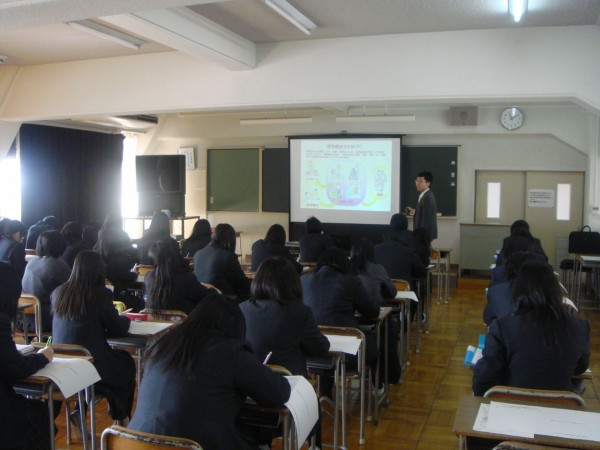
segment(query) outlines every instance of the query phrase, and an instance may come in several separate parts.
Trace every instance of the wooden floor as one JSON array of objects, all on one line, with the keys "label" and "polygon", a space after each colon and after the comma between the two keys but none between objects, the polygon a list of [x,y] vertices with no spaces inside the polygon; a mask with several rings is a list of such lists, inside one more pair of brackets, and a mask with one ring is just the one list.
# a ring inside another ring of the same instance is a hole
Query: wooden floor
[{"label": "wooden floor", "polygon": [[[427,450],[457,448],[458,440],[451,431],[457,402],[460,396],[472,394],[471,385],[472,371],[462,365],[467,345],[477,345],[478,335],[486,333],[482,320],[482,312],[485,304],[484,291],[488,281],[461,278],[456,289],[451,292],[451,298],[448,304],[438,304],[433,300],[430,316],[430,333],[422,336],[420,354],[414,354],[414,344],[410,357],[410,366],[405,372],[402,384],[390,386],[390,406],[382,409],[378,426],[366,423],[366,444],[359,446],[358,404],[353,404],[349,422],[347,449],[411,449]],[[581,310],[579,316],[589,319],[592,329],[592,355],[590,366],[594,375],[592,381],[586,381],[586,390],[583,395],[588,405],[600,409],[600,340],[598,332],[600,328],[600,310]],[[77,440],[73,445],[66,445],[64,413],[57,421],[59,429],[57,448],[81,449],[81,441]],[[97,416],[99,433],[110,424],[104,400],[99,406]],[[332,421],[324,419],[324,443],[330,442]],[[274,448],[280,448],[278,442],[274,442]]]}]

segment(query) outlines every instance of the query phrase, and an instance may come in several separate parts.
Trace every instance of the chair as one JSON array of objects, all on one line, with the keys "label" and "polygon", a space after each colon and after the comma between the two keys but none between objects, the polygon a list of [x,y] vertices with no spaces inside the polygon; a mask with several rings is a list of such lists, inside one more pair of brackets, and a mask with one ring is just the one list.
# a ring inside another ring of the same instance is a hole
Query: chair
[{"label": "chair", "polygon": [[[398,305],[397,311],[398,315],[398,319],[400,326],[400,338],[399,357],[403,369],[410,364],[410,329],[411,325],[410,316],[410,299],[406,298],[407,299],[386,299],[386,303]],[[398,292],[404,292],[411,291],[410,283],[406,280],[400,279],[391,279]]]},{"label": "chair", "polygon": [[[79,356],[91,358],[92,356],[88,349],[81,345],[69,344],[50,344],[55,353],[62,355]],[[73,397],[65,398],[60,391],[53,391],[53,400],[62,401],[65,403],[67,445],[72,443],[70,416],[71,413],[70,402],[75,400]],[[86,398],[86,402],[90,407],[90,417],[92,441],[92,447],[95,448],[95,413],[94,408],[96,403],[101,400],[102,396],[98,395],[91,396],[94,394],[93,389]],[[33,342],[32,345],[37,351],[47,345],[42,342]],[[81,414],[81,425],[85,424],[85,410],[80,410]],[[81,435],[85,436],[86,431],[85,426],[82,426]]]},{"label": "chair", "polygon": [[103,431],[101,438],[101,450],[141,450],[164,449],[177,449],[202,450],[202,447],[197,442],[185,438],[164,436],[132,430],[119,426],[111,426]]},{"label": "chair", "polygon": [[149,272],[153,269],[153,265],[138,264],[134,267],[134,271],[140,276],[144,277]]},{"label": "chair", "polygon": [[[25,343],[29,344],[31,337],[36,337],[38,342],[42,342],[44,338],[51,335],[51,332],[43,333],[42,330],[42,322],[41,303],[35,295],[31,294],[22,293],[18,301],[20,306],[26,305],[21,313],[23,317],[24,330],[22,331],[18,329],[15,330],[15,335],[23,337]],[[27,329],[27,320],[25,314],[34,315],[35,332],[32,332]]]},{"label": "chair", "polygon": [[499,398],[513,400],[535,401],[537,403],[545,403],[563,406],[585,407],[585,403],[584,399],[574,392],[568,391],[564,391],[518,388],[498,385],[491,388],[486,391],[483,398]]},{"label": "chair", "polygon": [[179,323],[187,318],[187,314],[180,310],[176,310],[166,309],[162,310],[150,308],[145,308],[140,311],[141,314],[149,314],[148,320],[153,321],[170,321],[175,323]]},{"label": "chair", "polygon": [[435,266],[431,271],[431,275],[436,275],[437,295],[437,304],[441,303],[442,295],[442,290],[444,293],[444,297],[445,303],[448,303],[449,293],[449,274],[448,270],[449,260],[449,254],[444,255],[443,251],[434,249],[431,249],[431,263]]}]

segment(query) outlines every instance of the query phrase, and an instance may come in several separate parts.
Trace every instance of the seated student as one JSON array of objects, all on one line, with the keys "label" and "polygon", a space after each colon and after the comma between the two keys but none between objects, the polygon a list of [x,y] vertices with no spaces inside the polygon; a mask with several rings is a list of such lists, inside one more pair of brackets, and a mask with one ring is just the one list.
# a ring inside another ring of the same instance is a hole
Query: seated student
[{"label": "seated student", "polygon": [[[66,241],[59,231],[53,230],[42,232],[37,239],[36,256],[27,264],[23,278],[22,283],[23,292],[35,295],[39,300],[41,304],[42,320],[42,331],[49,331],[52,329],[51,306],[50,296],[52,292],[56,288],[68,280],[71,273],[71,268],[63,261],[59,259],[66,247]],[[31,332],[35,329],[33,317],[32,315],[29,321]]]},{"label": "seated student", "polygon": [[299,274],[303,269],[302,265],[298,263],[290,253],[289,249],[285,246],[286,238],[286,233],[284,227],[278,224],[274,224],[269,229],[266,234],[265,238],[255,241],[252,246],[252,256],[251,271],[257,271],[261,263],[268,257],[277,256],[290,260]]},{"label": "seated student", "polygon": [[25,249],[36,249],[37,244],[37,240],[40,234],[45,231],[58,230],[59,226],[57,218],[54,216],[47,216],[35,224],[30,227],[27,232],[27,236],[25,242]]},{"label": "seated student", "polygon": [[[533,241],[531,238],[523,236],[511,236],[506,240],[506,244],[503,250],[504,256],[503,261],[510,259],[512,255],[522,252],[534,253],[533,248]],[[497,264],[492,271],[492,277],[488,287],[490,288],[498,284],[508,282],[507,275],[506,266],[504,263],[499,265]]]},{"label": "seated student", "polygon": [[[82,251],[76,258],[70,279],[52,293],[53,314],[53,342],[80,345],[88,349],[93,357],[93,363],[102,379],[95,384],[95,391],[107,397],[111,417],[118,422],[126,425],[131,414],[134,397],[136,372],[134,360],[127,351],[111,349],[106,338],[126,336],[131,322],[126,316],[120,316],[112,303],[112,294],[105,286],[105,269],[100,255],[92,251]],[[74,411],[71,416],[77,423],[78,412]]]},{"label": "seated student", "polygon": [[286,402],[290,394],[290,386],[286,379],[273,371],[256,358],[244,338],[245,329],[244,318],[237,304],[222,295],[211,294],[194,309],[186,320],[156,341],[146,352],[144,374],[138,395],[136,412],[128,428],[140,431],[164,435],[185,437],[196,441],[206,450],[234,449],[238,450],[259,448],[252,437],[245,433],[240,422],[241,407],[248,396],[265,407],[277,407]]},{"label": "seated student", "polygon": [[257,357],[261,362],[271,353],[269,363],[283,366],[293,374],[307,376],[306,357],[328,356],[329,341],[318,329],[311,309],[302,303],[302,289],[299,276],[289,260],[281,257],[270,257],[264,260],[252,281],[251,299],[239,304],[246,321],[246,339],[252,343]]},{"label": "seated student", "polygon": [[194,256],[194,273],[200,282],[207,283],[216,287],[224,294],[239,301],[242,301],[250,297],[250,286],[251,282],[245,275],[242,269],[235,253],[236,241],[236,236],[234,228],[229,224],[218,224],[211,238],[211,243],[203,249],[197,252]]},{"label": "seated student", "polygon": [[195,223],[190,236],[182,242],[181,254],[186,258],[193,257],[195,253],[203,248],[210,243],[212,231],[211,230],[211,226],[208,220],[204,219],[199,219]]},{"label": "seated student", "polygon": [[529,224],[524,220],[517,220],[511,225],[510,232],[510,236],[504,238],[501,251],[498,253],[496,261],[497,266],[502,264],[507,257],[505,254],[505,249],[508,243],[508,241],[511,237],[518,236],[531,240],[533,247],[531,251],[540,255],[544,261],[548,262],[548,258],[542,247],[540,239],[533,237],[530,231]]},{"label": "seated student", "polygon": [[153,216],[149,228],[145,230],[142,237],[137,244],[139,263],[148,265],[152,263],[148,255],[151,245],[160,240],[161,241],[169,243],[175,251],[179,253],[179,246],[176,240],[171,237],[170,232],[170,218],[163,212],[156,212]]},{"label": "seated student", "polygon": [[149,257],[153,264],[153,269],[144,277],[144,291],[146,295],[146,307],[158,310],[181,310],[187,314],[211,291],[200,283],[191,270],[182,264],[182,257],[178,251],[174,249],[169,242],[157,241],[150,247]]},{"label": "seated student", "polygon": [[590,352],[590,327],[588,322],[569,314],[562,302],[562,292],[551,266],[545,262],[531,261],[523,264],[515,281],[513,291],[514,313],[493,321],[486,337],[483,355],[474,368],[473,383],[473,391],[476,396],[481,396],[490,388],[496,385],[503,385],[523,388],[557,390],[572,390],[571,376],[584,372],[588,367]]},{"label": "seated student", "polygon": [[427,272],[426,266],[422,263],[414,248],[407,243],[403,241],[398,240],[396,236],[389,236],[387,240],[374,246],[374,251],[375,261],[383,266],[392,279],[403,279],[409,282],[414,289],[413,279],[425,277]]},{"label": "seated student", "polygon": [[386,240],[391,237],[395,237],[399,240],[403,241],[408,244],[412,246],[414,237],[412,231],[408,230],[408,221],[407,217],[405,213],[393,214],[390,220],[389,229],[388,231],[384,233],[383,239]]},{"label": "seated student", "polygon": [[0,261],[5,261],[9,263],[16,272],[19,278],[22,279],[24,273],[25,267],[27,263],[25,259],[25,249],[23,242],[26,230],[25,225],[21,222],[17,220],[9,220],[4,222],[4,226],[0,240]]},{"label": "seated student", "polygon": [[102,227],[98,233],[98,240],[93,250],[100,254],[103,262],[106,268],[106,278],[114,285],[114,299],[125,303],[128,308],[138,311],[144,307],[144,303],[142,299],[131,293],[130,289],[135,289],[139,287],[137,281],[137,275],[132,269],[138,261],[137,251],[132,245],[129,235],[122,228],[122,216],[117,212],[113,212],[108,213]]},{"label": "seated student", "polygon": [[[359,278],[350,273],[351,269],[349,261],[343,250],[336,248],[330,248],[320,255],[314,272],[303,275],[301,279],[305,304],[310,307],[315,317],[317,324],[324,325],[358,328],[359,322],[355,314],[356,310],[367,320],[376,320],[379,314],[379,305],[369,295],[363,286]],[[376,338],[374,333],[366,331],[366,361],[374,368],[378,358]],[[331,390],[334,382],[330,379],[322,379],[322,394],[331,398]],[[356,365],[356,358],[346,358],[348,365]]]},{"label": "seated student", "polygon": [[76,256],[80,251],[89,250],[94,246],[87,245],[89,244],[83,240],[83,226],[77,222],[67,222],[60,231],[66,241],[66,246],[65,250],[61,256],[60,259],[72,267]]},{"label": "seated student", "polygon": [[299,262],[316,262],[321,254],[322,253],[329,248],[336,247],[332,239],[329,235],[323,234],[323,230],[321,222],[316,217],[311,217],[305,222],[306,230],[306,234],[299,239]]},{"label": "seated student", "polygon": [[521,267],[526,261],[543,261],[540,255],[530,252],[525,252],[521,251],[513,254],[505,261],[504,267],[507,281],[493,285],[487,291],[487,303],[483,313],[483,319],[485,324],[489,326],[494,319],[500,318],[509,315],[513,313],[513,290],[514,282]]},{"label": "seated student", "polygon": [[28,399],[16,394],[12,386],[13,383],[35,373],[53,359],[53,348],[45,347],[38,352],[24,356],[19,353],[12,338],[11,322],[16,314],[16,307],[21,290],[19,277],[9,264],[0,262],[0,448],[15,449],[49,449],[51,442],[49,431],[48,407],[43,401]]}]

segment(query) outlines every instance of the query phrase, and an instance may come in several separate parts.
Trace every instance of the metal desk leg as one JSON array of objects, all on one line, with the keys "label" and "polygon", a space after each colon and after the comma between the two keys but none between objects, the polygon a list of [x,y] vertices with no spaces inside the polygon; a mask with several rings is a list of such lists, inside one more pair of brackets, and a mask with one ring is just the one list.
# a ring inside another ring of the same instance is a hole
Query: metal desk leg
[{"label": "metal desk leg", "polygon": [[[364,435],[365,425],[364,420],[365,414],[365,377],[367,369],[365,363],[366,359],[366,337],[361,344],[361,350],[359,360],[358,362],[360,370],[360,377],[359,375],[360,383],[360,425],[359,444],[362,445],[365,443],[365,439]],[[344,432],[342,444],[345,449],[346,447],[346,438],[345,417],[344,413],[343,420],[344,428]],[[345,375],[345,366],[343,369]]]},{"label": "metal desk leg", "polygon": [[94,386],[92,383],[86,390],[86,395],[88,398],[87,402],[90,407],[90,422],[91,444],[92,450],[97,450],[96,433],[95,400]]},{"label": "metal desk leg", "polygon": [[84,450],[88,450],[87,424],[86,424],[85,391],[79,391],[78,393],[79,411],[81,427],[83,446]]},{"label": "metal desk leg", "polygon": [[421,298],[418,302],[416,324],[416,346],[415,351],[417,354],[420,353],[420,339],[421,329],[420,324],[423,311],[422,300]]},{"label": "metal desk leg", "polygon": [[50,440],[50,446],[51,450],[55,450],[55,442],[54,419],[55,421],[54,412],[53,391],[53,383],[50,383],[48,390],[48,404],[49,418]]}]

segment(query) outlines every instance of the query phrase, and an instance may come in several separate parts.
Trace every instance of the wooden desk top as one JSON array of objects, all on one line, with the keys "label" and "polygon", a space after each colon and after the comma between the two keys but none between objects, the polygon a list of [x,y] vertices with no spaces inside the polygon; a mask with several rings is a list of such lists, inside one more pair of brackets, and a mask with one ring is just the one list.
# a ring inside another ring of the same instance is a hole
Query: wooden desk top
[{"label": "wooden desk top", "polygon": [[[452,429],[453,433],[459,436],[465,436],[482,438],[486,439],[505,440],[530,443],[535,444],[586,450],[597,449],[600,447],[600,442],[594,441],[569,439],[558,437],[541,435],[537,435],[532,439],[491,433],[474,430],[473,427],[481,404],[489,404],[492,399],[485,398],[472,396],[462,396],[459,401]],[[519,404],[546,407],[557,407],[546,403],[538,403],[513,400],[509,401],[498,399],[493,399],[495,401],[507,403]],[[587,407],[577,408],[560,407],[564,409],[571,409],[590,412],[598,412]]]}]

